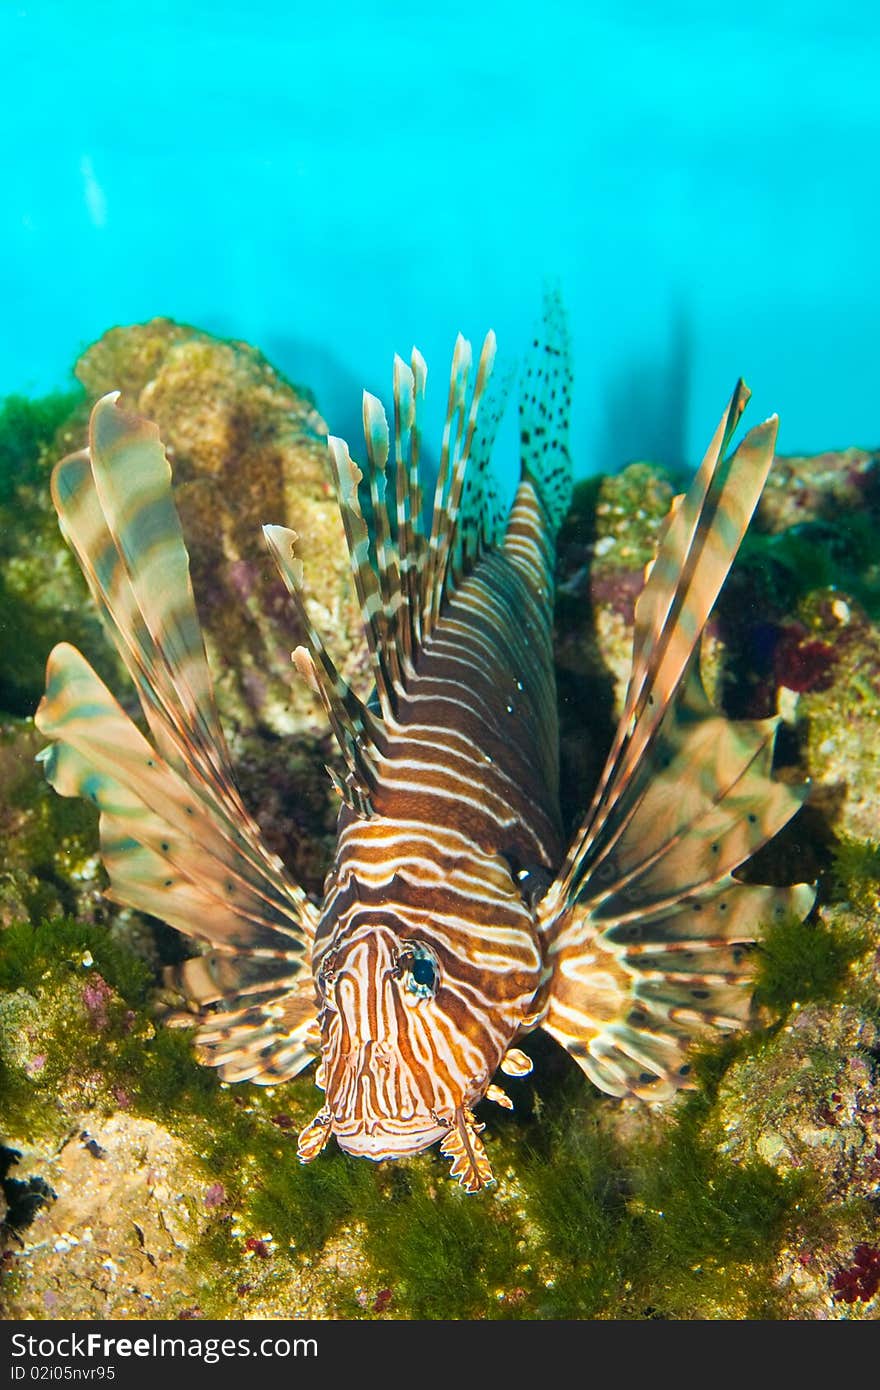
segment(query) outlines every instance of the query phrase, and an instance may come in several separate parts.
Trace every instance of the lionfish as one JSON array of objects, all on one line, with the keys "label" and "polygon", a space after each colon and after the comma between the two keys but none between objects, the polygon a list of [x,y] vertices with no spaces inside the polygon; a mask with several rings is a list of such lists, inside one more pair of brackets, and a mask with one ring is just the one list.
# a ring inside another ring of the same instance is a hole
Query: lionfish
[{"label": "lionfish", "polygon": [[364,703],[342,677],[308,615],[297,535],[273,524],[263,532],[308,638],[291,659],[322,702],[342,758],[337,846],[320,906],[312,901],[267,848],[238,791],[218,714],[166,457],[156,427],[105,395],[92,410],[88,447],[57,464],[51,487],[61,526],[140,699],[150,736],[145,738],[75,647],[61,643],[51,654],[36,725],[52,742],[40,756],[56,791],[90,798],[100,808],[100,843],[112,899],[165,921],[207,949],[166,974],[196,1015],[199,1056],[228,1080],[274,1085],[296,1075],[314,1059],[325,1102],[298,1139],[299,1158],[311,1162],[333,1134],[343,1151],[380,1161],[412,1154],[438,1142],[455,1178],[471,1193],[493,1180],[473,1107],[483,1098],[511,1106],[495,1074],[525,1075],[532,1063],[516,1042],[538,1027],[562,1044],[601,1092],[662,1102],[689,1082],[688,1046],[705,1027],[737,1028],[750,1018],[752,948],[762,921],[811,908],[811,887],[746,884],[733,874],[792,817],[805,793],[770,777],[777,718],[731,722],[711,707],[698,673],[701,635],[760,496],[774,453],[776,417],[757,426],[726,456],[749,393],[739,382],[689,491],[672,506],[635,612],[632,666],[619,725],[588,810],[567,846],[561,821],[553,632],[555,540],[573,489],[567,440],[571,375],[567,326],[558,298],[551,295],[525,370],[519,400],[521,474],[506,517],[498,503],[489,465],[502,405],[487,393],[496,339],[487,335],[473,379],[471,345],[456,340],[432,514],[423,514],[420,461],[426,366],[419,352],[394,360],[392,428],[378,399],[363,394],[367,480],[337,437],[327,446],[376,688]]}]

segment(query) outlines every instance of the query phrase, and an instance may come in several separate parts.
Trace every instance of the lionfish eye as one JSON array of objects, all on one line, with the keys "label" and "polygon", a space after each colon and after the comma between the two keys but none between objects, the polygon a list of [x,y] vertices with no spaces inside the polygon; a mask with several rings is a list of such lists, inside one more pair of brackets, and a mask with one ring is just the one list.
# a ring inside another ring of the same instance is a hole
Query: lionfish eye
[{"label": "lionfish eye", "polygon": [[439,976],[437,965],[430,950],[417,943],[407,943],[399,959],[397,973],[403,981],[405,990],[418,998],[432,997],[436,992]]}]

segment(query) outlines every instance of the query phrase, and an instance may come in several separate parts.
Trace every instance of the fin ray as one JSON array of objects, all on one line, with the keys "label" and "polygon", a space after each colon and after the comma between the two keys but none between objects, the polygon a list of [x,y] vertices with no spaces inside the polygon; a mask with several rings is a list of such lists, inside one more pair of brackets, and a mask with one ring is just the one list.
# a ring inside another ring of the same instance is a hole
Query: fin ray
[{"label": "fin ray", "polygon": [[805,916],[815,897],[808,884],[779,888],[742,883],[732,874],[789,821],[803,801],[806,790],[772,780],[772,752],[778,720],[729,722],[711,708],[699,677],[699,647],[703,629],[750,520],[772,461],[776,430],[775,416],[749,433],[731,457],[723,457],[749,394],[739,382],[689,492],[673,505],[636,609],[632,670],[620,722],[593,800],[558,875],[537,909],[554,970],[543,1027],[564,1044],[600,1090],[662,1100],[690,1081],[687,1050],[693,1035],[709,1026],[735,1029],[750,1019],[754,945],[761,921],[785,911]]}]

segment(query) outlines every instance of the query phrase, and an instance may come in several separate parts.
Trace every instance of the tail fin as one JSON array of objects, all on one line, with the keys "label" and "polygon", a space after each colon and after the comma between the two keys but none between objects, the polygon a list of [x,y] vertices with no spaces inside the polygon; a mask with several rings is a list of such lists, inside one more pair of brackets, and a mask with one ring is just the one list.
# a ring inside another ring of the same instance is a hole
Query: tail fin
[{"label": "tail fin", "polygon": [[775,418],[751,431],[731,459],[722,457],[749,395],[740,382],[689,493],[672,510],[636,611],[632,671],[620,724],[592,804],[557,878],[538,908],[554,967],[545,1028],[569,1049],[600,1089],[662,1099],[687,1081],[686,1044],[701,1025],[740,1027],[748,1018],[751,994],[750,950],[762,920],[787,911],[806,916],[814,899],[809,885],[776,888],[742,884],[732,874],[789,821],[807,793],[771,779],[772,750],[778,719],[731,723],[713,710],[699,681],[698,652],[704,626],[756,506],[774,454]]},{"label": "tail fin", "polygon": [[[315,1015],[307,956],[318,914],[266,847],[237,790],[214,701],[213,688],[189,578],[188,558],[170,490],[170,471],[155,426],[122,410],[113,395],[99,401],[92,412],[89,449],[60,462],[53,476],[53,494],[63,531],[77,556],[110,635],[136,685],[155,746],[141,734],[78,651],[62,643],[49,657],[46,693],[35,716],[38,729],[56,742],[41,754],[49,781],[61,794],[88,796],[99,807],[102,854],[115,900],[150,913],[216,950],[204,962],[183,967],[174,982],[185,988],[194,981],[193,1002],[200,1008],[217,1004],[225,1019],[206,1023],[197,1035],[225,1076],[237,1078],[304,1066],[298,1051],[304,1000]],[[205,986],[213,966],[214,985]]]}]

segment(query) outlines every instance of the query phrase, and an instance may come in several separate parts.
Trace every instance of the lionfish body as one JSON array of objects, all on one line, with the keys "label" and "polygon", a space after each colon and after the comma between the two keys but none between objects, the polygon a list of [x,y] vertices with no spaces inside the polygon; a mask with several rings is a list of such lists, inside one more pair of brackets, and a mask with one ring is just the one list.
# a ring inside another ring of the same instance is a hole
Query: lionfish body
[{"label": "lionfish body", "polygon": [[499,412],[486,403],[495,339],[487,338],[469,397],[470,348],[458,339],[430,529],[423,525],[419,467],[423,360],[395,361],[393,428],[375,397],[363,398],[371,524],[365,521],[357,489],[362,477],[341,440],[330,439],[330,455],[377,689],[365,706],[339,675],[308,614],[296,534],[277,526],[263,529],[308,636],[293,661],[323,702],[344,761],[337,847],[319,910],[267,850],[236,789],[217,713],[165,456],[154,428],[105,397],[93,411],[89,448],[57,465],[52,491],[62,524],[141,699],[152,740],[141,735],[79,653],[64,644],[52,653],[37,724],[54,741],[45,754],[48,777],[59,792],[90,796],[100,808],[102,853],[115,899],[158,916],[208,948],[169,975],[199,1017],[197,1044],[226,1079],[275,1084],[316,1059],[325,1104],[300,1137],[299,1155],[308,1162],[333,1135],[344,1150],[379,1160],[416,1152],[439,1140],[461,1184],[473,1192],[492,1178],[472,1108],[484,1097],[510,1105],[493,1079],[498,1069],[520,1075],[531,1065],[515,1041],[540,1025],[563,1044],[602,1091],[663,1100],[688,1081],[687,1045],[704,1026],[742,1027],[750,1008],[750,947],[768,916],[810,909],[812,890],[743,884],[733,873],[793,815],[803,795],[769,776],[776,720],[732,724],[710,708],[698,676],[701,632],[756,504],[773,455],[775,420],[753,430],[730,459],[723,456],[748,394],[739,386],[690,491],[672,510],[636,612],[633,667],[620,726],[588,813],[568,847],[561,826],[552,630],[555,537],[572,490],[566,440],[569,393],[568,341],[559,304],[551,299],[520,397],[522,477],[503,527],[492,489],[489,460]]}]

